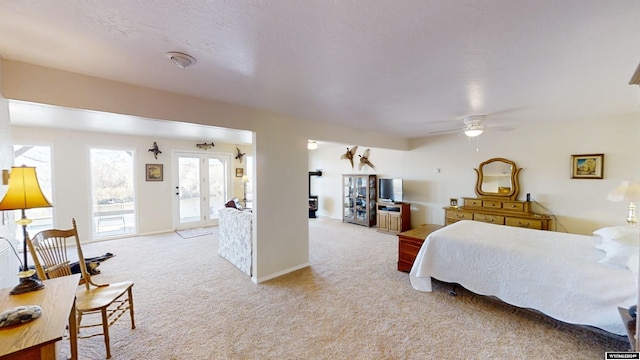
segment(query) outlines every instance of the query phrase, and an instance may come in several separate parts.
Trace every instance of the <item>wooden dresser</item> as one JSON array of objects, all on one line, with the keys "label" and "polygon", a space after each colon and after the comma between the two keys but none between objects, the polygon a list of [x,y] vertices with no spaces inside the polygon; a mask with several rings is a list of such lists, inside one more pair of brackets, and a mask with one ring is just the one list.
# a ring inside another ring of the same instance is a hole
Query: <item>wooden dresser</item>
[{"label": "wooden dresser", "polygon": [[471,220],[510,226],[522,227],[535,229],[546,230],[550,229],[551,218],[548,216],[531,212],[531,203],[527,202],[507,199],[475,198],[463,198],[463,206],[459,207],[445,207],[445,224],[448,225],[461,220]]}]

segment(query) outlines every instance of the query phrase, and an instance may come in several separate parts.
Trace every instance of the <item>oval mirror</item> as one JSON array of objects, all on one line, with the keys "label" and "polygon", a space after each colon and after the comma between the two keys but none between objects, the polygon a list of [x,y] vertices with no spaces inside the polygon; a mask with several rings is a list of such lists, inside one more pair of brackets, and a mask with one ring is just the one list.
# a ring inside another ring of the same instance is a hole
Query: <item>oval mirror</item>
[{"label": "oval mirror", "polygon": [[514,162],[503,158],[492,158],[480,164],[478,169],[473,169],[477,172],[476,193],[479,197],[504,197],[516,200],[519,190],[518,175],[521,169],[517,167]]}]

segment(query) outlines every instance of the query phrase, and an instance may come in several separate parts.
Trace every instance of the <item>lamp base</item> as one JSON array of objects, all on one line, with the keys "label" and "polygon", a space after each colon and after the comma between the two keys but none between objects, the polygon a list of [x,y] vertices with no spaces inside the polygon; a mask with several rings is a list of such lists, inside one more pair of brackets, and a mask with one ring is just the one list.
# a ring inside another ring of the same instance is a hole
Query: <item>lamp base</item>
[{"label": "lamp base", "polygon": [[37,276],[35,270],[29,270],[18,273],[18,277],[20,278],[20,283],[11,290],[9,294],[14,295],[21,294],[41,289],[45,286],[42,282]]}]

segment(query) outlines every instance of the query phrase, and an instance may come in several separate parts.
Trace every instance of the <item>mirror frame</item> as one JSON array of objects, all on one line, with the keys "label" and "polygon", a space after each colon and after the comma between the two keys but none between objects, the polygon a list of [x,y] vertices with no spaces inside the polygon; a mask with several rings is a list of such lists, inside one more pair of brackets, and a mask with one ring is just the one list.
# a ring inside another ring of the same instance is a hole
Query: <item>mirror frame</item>
[{"label": "mirror frame", "polygon": [[[522,168],[517,168],[516,164],[512,161],[504,158],[493,158],[483,162],[479,165],[478,169],[473,168],[476,172],[477,176],[475,191],[478,197],[493,198],[508,198],[515,201],[519,193],[520,188],[518,178],[518,176]],[[510,175],[512,187],[510,192],[506,193],[496,193],[484,192],[482,189],[482,185],[484,176],[483,171],[483,167],[494,162],[503,162],[511,165],[511,173]]]}]

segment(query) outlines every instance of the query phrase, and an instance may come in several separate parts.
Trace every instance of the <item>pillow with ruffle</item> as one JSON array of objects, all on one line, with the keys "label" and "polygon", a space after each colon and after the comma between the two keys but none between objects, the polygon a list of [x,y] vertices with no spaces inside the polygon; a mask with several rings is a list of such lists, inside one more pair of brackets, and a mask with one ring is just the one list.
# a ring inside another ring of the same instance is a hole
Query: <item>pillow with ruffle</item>
[{"label": "pillow with ruffle", "polygon": [[638,255],[639,249],[638,245],[630,245],[624,242],[623,243],[617,240],[605,241],[595,247],[605,252],[605,257],[598,262],[605,264],[619,267],[628,268],[629,266],[630,258],[634,255]]},{"label": "pillow with ruffle", "polygon": [[593,234],[600,239],[603,244],[610,241],[617,241],[626,244],[630,246],[636,246],[640,245],[640,229],[636,226],[613,226],[611,227],[605,227],[594,231]]}]

